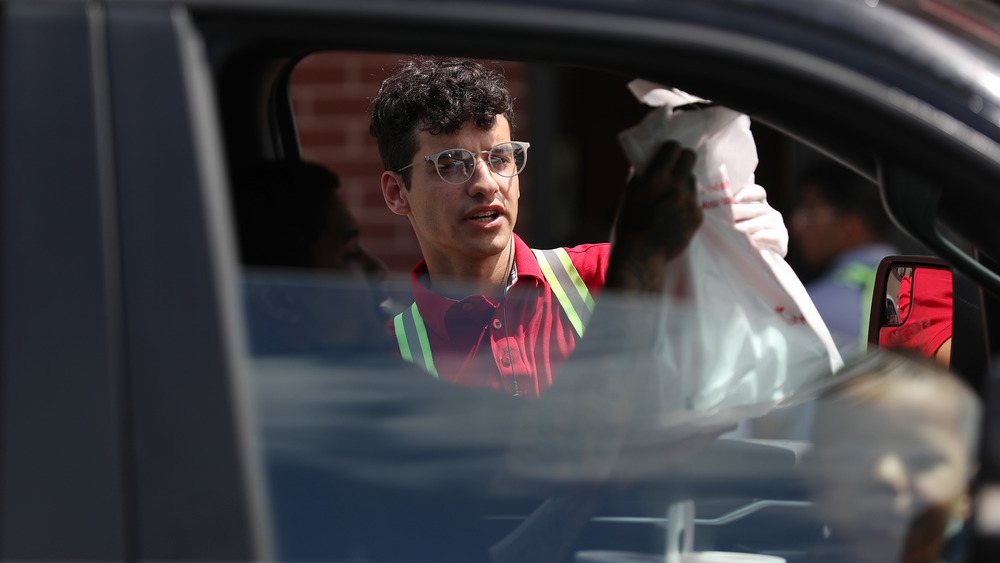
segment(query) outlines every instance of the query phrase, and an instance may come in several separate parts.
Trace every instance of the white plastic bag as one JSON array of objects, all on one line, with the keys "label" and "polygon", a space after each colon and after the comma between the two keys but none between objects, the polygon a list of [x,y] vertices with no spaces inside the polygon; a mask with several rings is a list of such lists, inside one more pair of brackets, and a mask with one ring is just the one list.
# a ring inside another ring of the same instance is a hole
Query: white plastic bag
[{"label": "white plastic bag", "polygon": [[620,142],[639,173],[663,141],[674,140],[698,153],[695,177],[705,220],[686,250],[670,263],[666,273],[656,362],[662,367],[661,402],[665,424],[714,424],[734,422],[764,414],[780,402],[789,398],[804,384],[836,371],[843,364],[828,330],[802,284],[782,257],[771,249],[755,247],[749,236],[734,227],[732,201],[743,189],[754,187],[754,171],[758,161],[748,116],[723,107],[711,106],[679,110],[673,108],[699,99],[637,80],[629,86],[640,100],[657,107],[642,122],[621,134]]}]

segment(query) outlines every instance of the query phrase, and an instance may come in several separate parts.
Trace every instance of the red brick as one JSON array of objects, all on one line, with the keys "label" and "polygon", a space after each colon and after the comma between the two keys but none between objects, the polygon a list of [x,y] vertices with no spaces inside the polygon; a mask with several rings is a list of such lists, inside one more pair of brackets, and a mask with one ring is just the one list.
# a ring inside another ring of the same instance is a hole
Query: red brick
[{"label": "red brick", "polygon": [[314,146],[325,145],[344,145],[347,136],[342,132],[331,130],[324,130],[322,131],[300,131],[299,138],[302,145]]},{"label": "red brick", "polygon": [[347,70],[341,66],[306,66],[300,63],[292,73],[292,84],[295,86],[314,85],[318,84],[323,85],[334,83],[342,83],[348,81]]},{"label": "red brick", "polygon": [[349,97],[325,96],[314,99],[314,110],[317,114],[324,115],[330,115],[340,117],[346,117],[350,116],[354,117],[363,116],[366,124],[370,113],[370,103],[368,99],[355,97],[353,98]]}]

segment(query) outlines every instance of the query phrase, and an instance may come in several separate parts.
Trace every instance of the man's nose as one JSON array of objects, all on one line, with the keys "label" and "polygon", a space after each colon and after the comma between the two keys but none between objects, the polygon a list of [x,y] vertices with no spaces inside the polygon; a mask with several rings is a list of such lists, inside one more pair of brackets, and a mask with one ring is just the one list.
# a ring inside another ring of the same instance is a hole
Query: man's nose
[{"label": "man's nose", "polygon": [[475,167],[472,175],[466,184],[469,194],[474,196],[481,194],[490,198],[499,190],[499,185],[492,170],[487,161],[488,155],[481,159],[476,154],[475,163]]}]

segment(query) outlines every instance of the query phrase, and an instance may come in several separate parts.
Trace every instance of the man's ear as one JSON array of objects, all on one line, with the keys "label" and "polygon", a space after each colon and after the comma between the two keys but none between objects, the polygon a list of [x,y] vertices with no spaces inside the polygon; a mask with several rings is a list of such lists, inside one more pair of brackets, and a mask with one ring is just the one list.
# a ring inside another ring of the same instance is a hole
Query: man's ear
[{"label": "man's ear", "polygon": [[398,215],[408,215],[410,212],[410,207],[407,200],[408,193],[399,174],[391,171],[384,171],[381,177],[381,186],[384,199],[388,208],[394,213]]}]

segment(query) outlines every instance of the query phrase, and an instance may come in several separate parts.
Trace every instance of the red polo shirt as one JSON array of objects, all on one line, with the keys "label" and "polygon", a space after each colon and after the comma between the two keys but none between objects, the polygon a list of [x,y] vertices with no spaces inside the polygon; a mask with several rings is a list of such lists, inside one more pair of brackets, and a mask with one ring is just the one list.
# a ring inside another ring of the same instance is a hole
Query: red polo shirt
[{"label": "red polo shirt", "polygon": [[[573,328],[544,277],[533,253],[521,239],[514,234],[517,278],[504,300],[496,303],[482,295],[472,295],[458,301],[439,295],[424,285],[427,273],[426,263],[422,260],[410,275],[414,298],[427,329],[432,355],[441,380],[464,386],[487,387],[514,394],[514,376],[519,395],[536,398],[552,384],[559,370],[575,347],[577,338]],[[584,282],[595,297],[604,284],[610,247],[608,243],[580,245],[566,250]]]}]

